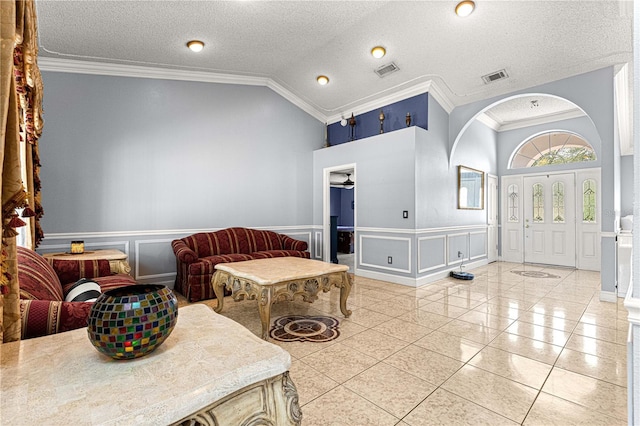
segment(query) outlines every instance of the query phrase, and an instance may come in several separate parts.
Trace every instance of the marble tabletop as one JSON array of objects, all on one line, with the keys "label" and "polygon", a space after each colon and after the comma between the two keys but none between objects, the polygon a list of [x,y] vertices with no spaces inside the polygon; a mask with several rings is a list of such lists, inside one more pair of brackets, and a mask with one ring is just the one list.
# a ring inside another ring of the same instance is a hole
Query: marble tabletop
[{"label": "marble tabletop", "polygon": [[260,259],[228,263],[221,263],[216,265],[215,269],[224,271],[229,273],[236,277],[250,280],[261,285],[266,285],[293,280],[318,277],[325,274],[345,272],[349,270],[348,266],[295,257],[279,257],[277,258]]},{"label": "marble tabletop", "polygon": [[91,344],[85,328],[59,334],[0,345],[0,424],[55,424],[94,425],[143,424],[156,425],[174,422],[246,386],[289,371],[291,361],[290,355],[278,346],[265,342],[237,323],[214,312],[205,305],[192,305],[179,309],[177,326],[165,342],[150,355],[131,360],[114,360],[99,353]]}]

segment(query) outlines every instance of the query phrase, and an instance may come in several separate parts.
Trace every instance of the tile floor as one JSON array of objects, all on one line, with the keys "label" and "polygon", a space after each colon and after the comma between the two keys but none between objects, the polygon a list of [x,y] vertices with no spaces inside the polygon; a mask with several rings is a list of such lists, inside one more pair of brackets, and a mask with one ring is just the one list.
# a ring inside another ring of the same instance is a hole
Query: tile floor
[{"label": "tile floor", "polygon": [[[304,426],[361,425],[548,425],[627,425],[626,360],[627,313],[621,303],[599,302],[599,273],[500,262],[474,269],[474,281],[460,281],[447,278],[416,289],[357,276],[347,305],[354,313],[346,320],[339,311],[339,292],[336,288],[312,304],[297,301],[273,304],[272,319],[288,314],[313,315],[330,315],[340,320],[339,339],[323,343],[298,342],[290,343],[273,342],[288,350],[292,357],[291,376],[298,389]],[[228,300],[223,313],[259,335],[260,325],[255,301],[235,302]],[[215,307],[215,300],[201,302]]]}]

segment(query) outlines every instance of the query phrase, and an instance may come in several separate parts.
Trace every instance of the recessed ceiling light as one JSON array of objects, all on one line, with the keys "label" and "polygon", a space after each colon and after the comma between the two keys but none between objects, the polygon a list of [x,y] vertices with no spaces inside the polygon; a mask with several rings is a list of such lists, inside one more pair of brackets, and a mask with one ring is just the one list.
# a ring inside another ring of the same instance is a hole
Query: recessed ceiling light
[{"label": "recessed ceiling light", "polygon": [[328,84],[329,80],[328,76],[320,75],[317,77],[317,81],[320,85],[324,85]]},{"label": "recessed ceiling light", "polygon": [[384,47],[380,46],[375,46],[377,47],[372,48],[371,53],[373,57],[378,59],[384,57],[386,53],[386,51]]},{"label": "recessed ceiling light", "polygon": [[457,5],[455,9],[455,13],[460,17],[466,17],[470,15],[474,10],[475,6],[474,2],[470,0],[466,0],[461,2]]},{"label": "recessed ceiling light", "polygon": [[187,47],[194,52],[198,52],[202,51],[204,47],[204,43],[202,41],[196,40],[192,40],[188,42],[187,43]]}]

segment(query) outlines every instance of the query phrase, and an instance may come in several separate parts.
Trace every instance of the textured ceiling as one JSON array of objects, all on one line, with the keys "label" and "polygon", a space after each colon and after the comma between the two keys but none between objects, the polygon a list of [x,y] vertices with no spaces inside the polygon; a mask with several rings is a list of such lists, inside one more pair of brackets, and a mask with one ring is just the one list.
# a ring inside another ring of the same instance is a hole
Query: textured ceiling
[{"label": "textured ceiling", "polygon": [[[77,1],[36,0],[39,23],[40,56],[259,77],[270,79],[324,117],[333,117],[349,113],[358,107],[432,81],[453,106],[460,105],[632,60],[632,1],[476,1],[476,11],[466,19],[454,15],[455,1]],[[505,68],[510,78],[485,85],[481,76]],[[380,79],[373,70],[392,61],[397,64],[401,70]],[[191,53],[184,45],[190,39],[202,39],[207,45],[200,54]],[[385,46],[388,53],[383,59],[375,59],[368,53],[375,44]],[[328,75],[331,83],[320,87],[314,79],[320,74]]]}]

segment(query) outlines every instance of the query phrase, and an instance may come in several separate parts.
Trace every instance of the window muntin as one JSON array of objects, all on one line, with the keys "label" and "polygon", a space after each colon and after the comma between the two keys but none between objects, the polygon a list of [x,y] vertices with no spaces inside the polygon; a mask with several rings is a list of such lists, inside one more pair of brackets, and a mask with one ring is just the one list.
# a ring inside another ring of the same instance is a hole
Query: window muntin
[{"label": "window muntin", "polygon": [[594,161],[596,160],[595,152],[590,144],[580,136],[570,132],[555,131],[551,132],[547,132],[534,136],[523,143],[514,155],[511,161],[510,169],[537,167],[552,165]]},{"label": "window muntin", "polygon": [[596,223],[596,190],[597,192],[596,181],[593,179],[586,179],[583,183],[583,223]]},{"label": "window muntin", "polygon": [[565,223],[565,209],[564,200],[565,202],[564,184],[561,182],[555,182],[552,186],[553,198],[553,223]]},{"label": "window muntin", "polygon": [[533,185],[533,205],[532,203],[533,211],[533,223],[544,223],[544,188],[541,183],[537,183]]},{"label": "window muntin", "polygon": [[519,222],[519,196],[518,185],[514,184],[509,185],[507,190],[508,194],[508,222]]}]

